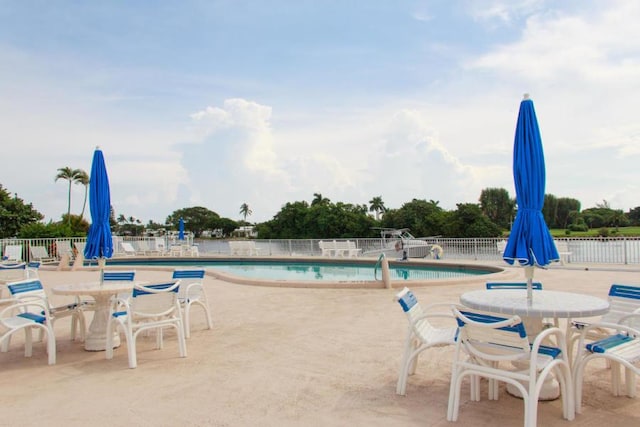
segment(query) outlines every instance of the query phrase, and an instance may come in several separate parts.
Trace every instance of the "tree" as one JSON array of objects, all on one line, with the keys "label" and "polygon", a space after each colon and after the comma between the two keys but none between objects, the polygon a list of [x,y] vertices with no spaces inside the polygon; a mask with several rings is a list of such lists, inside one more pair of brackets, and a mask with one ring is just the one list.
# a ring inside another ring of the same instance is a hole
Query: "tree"
[{"label": "tree", "polygon": [[43,219],[43,215],[33,208],[33,204],[27,204],[15,194],[12,196],[10,192],[2,187],[0,183],[0,238],[8,238],[17,236],[22,228],[28,225],[37,223]]},{"label": "tree", "polygon": [[424,200],[414,199],[410,202],[406,203],[399,209],[395,209],[387,210],[382,220],[382,226],[392,228],[409,228],[412,234],[418,237],[422,237],[440,235],[443,233],[443,226],[445,219],[444,210],[438,206],[438,202],[432,200],[428,201]]},{"label": "tree", "polygon": [[88,190],[90,181],[89,175],[83,170],[79,170],[79,173],[76,182],[83,185],[84,187],[84,199],[82,209],[80,216],[83,217],[84,215],[85,210],[87,201],[88,194]]},{"label": "tree", "polygon": [[179,221],[182,216],[185,226],[185,231],[191,231],[197,239],[200,236],[204,230],[217,228],[213,226],[220,218],[218,214],[204,207],[191,207],[177,210],[167,217],[166,224],[170,224],[177,230],[179,226]]},{"label": "tree", "polygon": [[311,203],[311,206],[320,205],[325,205],[330,203],[330,199],[326,198],[323,197],[321,193],[315,193],[313,194],[314,198]]},{"label": "tree", "polygon": [[479,200],[482,213],[490,219],[494,223],[504,229],[510,229],[511,222],[515,215],[515,200],[510,197],[508,191],[503,188],[487,188],[482,190]]},{"label": "tree", "polygon": [[629,219],[631,225],[635,226],[640,225],[640,205],[639,207],[635,207],[631,209],[630,210],[627,214],[628,219]]},{"label": "tree", "polygon": [[[553,225],[555,228],[567,228],[576,214],[580,212],[581,206],[580,202],[576,199],[566,197],[562,197],[557,199],[556,219],[557,223]],[[551,227],[553,226],[549,224],[547,224]]]},{"label": "tree", "polygon": [[252,211],[247,203],[243,203],[240,208],[240,213],[243,217],[243,218],[245,222],[248,215],[249,217],[252,213]]},{"label": "tree", "polygon": [[70,215],[71,205],[71,187],[72,183],[76,182],[82,172],[81,170],[77,169],[72,169],[68,167],[58,168],[58,172],[55,178],[56,183],[59,179],[63,179],[68,181],[68,204],[67,217],[70,221],[71,217]]},{"label": "tree", "polygon": [[486,216],[482,212],[479,205],[468,203],[461,203],[457,205],[457,211],[452,211],[447,213],[447,218],[444,227],[444,236],[449,237],[467,238],[476,237],[497,237],[501,235],[501,229]]},{"label": "tree", "polygon": [[385,206],[380,195],[372,198],[369,202],[369,211],[371,212],[375,212],[375,216],[376,220],[380,220],[379,219],[380,214],[385,212],[386,210]]},{"label": "tree", "polygon": [[545,194],[543,206],[542,211],[545,222],[549,228],[559,228],[558,223],[558,200],[556,196],[552,194]]}]

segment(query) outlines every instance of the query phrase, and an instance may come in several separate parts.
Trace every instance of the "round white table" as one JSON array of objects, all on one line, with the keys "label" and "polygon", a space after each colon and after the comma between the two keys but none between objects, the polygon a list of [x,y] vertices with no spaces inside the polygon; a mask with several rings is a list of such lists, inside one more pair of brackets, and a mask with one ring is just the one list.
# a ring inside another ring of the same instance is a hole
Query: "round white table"
[{"label": "round white table", "polygon": [[[95,309],[93,318],[85,338],[85,350],[90,351],[102,351],[106,350],[106,329],[108,320],[111,298],[120,293],[130,292],[136,283],[140,284],[143,282],[123,281],[107,281],[103,283],[94,282],[75,284],[70,284],[53,287],[52,292],[59,295],[90,296],[95,299]],[[119,334],[114,333],[114,348],[120,345]]]},{"label": "round white table", "polygon": [[531,302],[527,301],[527,291],[519,289],[495,289],[493,290],[479,290],[467,292],[461,295],[460,300],[461,304],[473,309],[481,310],[530,318],[542,319],[543,317],[564,318],[574,318],[598,316],[607,313],[609,309],[609,304],[606,300],[588,295],[560,291],[534,290]]},{"label": "round white table", "polygon": [[[534,290],[531,301],[527,301],[527,291],[519,289],[497,289],[489,290],[485,289],[467,292],[461,295],[460,301],[464,306],[474,309],[509,315],[517,315],[521,317],[529,336],[534,337],[542,330],[542,318],[567,318],[570,325],[570,319],[603,315],[609,311],[609,304],[607,300],[587,295],[569,292],[542,290]],[[540,400],[551,400],[559,397],[559,388],[555,378],[552,383],[546,384],[540,394]],[[510,394],[518,396],[517,389],[508,385],[507,390]]]}]

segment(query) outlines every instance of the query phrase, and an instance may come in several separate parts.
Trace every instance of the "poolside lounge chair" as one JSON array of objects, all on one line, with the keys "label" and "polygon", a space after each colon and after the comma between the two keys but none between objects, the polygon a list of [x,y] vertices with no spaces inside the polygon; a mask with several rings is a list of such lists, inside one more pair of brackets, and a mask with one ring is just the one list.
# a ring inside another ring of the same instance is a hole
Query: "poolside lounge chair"
[{"label": "poolside lounge chair", "polygon": [[[423,351],[433,347],[440,347],[454,344],[457,328],[453,326],[446,328],[436,328],[429,323],[429,318],[451,318],[454,326],[453,316],[450,311],[451,303],[430,304],[422,308],[412,291],[405,287],[402,291],[396,294],[395,298],[405,313],[409,322],[396,391],[400,395],[405,395],[408,376],[415,373],[418,357]],[[431,312],[432,309],[445,307],[447,311]]]},{"label": "poolside lounge chair", "polygon": [[177,269],[173,271],[172,279],[179,279],[181,283],[178,295],[178,301],[180,302],[182,309],[183,322],[186,338],[190,338],[190,312],[192,304],[198,305],[204,309],[208,329],[212,329],[212,321],[206,293],[203,284],[205,273],[205,269]]},{"label": "poolside lounge chair", "polygon": [[22,245],[7,245],[4,250],[3,261],[12,261],[17,262],[22,261]]},{"label": "poolside lounge chair", "polygon": [[184,331],[180,314],[180,307],[177,297],[180,281],[144,286],[136,284],[129,299],[118,299],[118,305],[112,305],[107,326],[107,332],[106,359],[113,359],[113,334],[118,326],[123,330],[127,343],[129,368],[137,368],[136,340],[140,332],[148,330],[156,330],[156,345],[159,350],[163,345],[163,336],[162,329],[169,327],[175,328],[177,333],[180,358],[187,355]]},{"label": "poolside lounge chair", "polygon": [[56,258],[50,255],[47,250],[45,246],[30,246],[29,250],[31,256],[30,260],[38,261],[44,264],[56,262]]},{"label": "poolside lounge chair", "polygon": [[[537,426],[537,410],[539,394],[543,382],[552,372],[560,384],[562,401],[563,417],[568,420],[574,420],[575,414],[573,386],[563,331],[558,328],[551,328],[544,330],[530,343],[523,323],[519,316],[504,317],[491,313],[454,306],[452,309],[459,326],[459,331],[453,363],[448,406],[447,420],[456,421],[459,414],[461,383],[468,375],[473,385],[481,376],[490,379],[490,399],[497,398],[497,381],[505,382],[517,388],[523,398],[524,404],[524,427],[533,427]],[[552,335],[558,347],[543,346],[542,343]],[[472,400],[479,400],[479,393],[472,394]]]},{"label": "poolside lounge chair", "polygon": [[49,308],[45,301],[38,301],[34,300],[26,302],[22,301],[14,300],[11,304],[4,307],[0,310],[0,324],[2,331],[0,338],[0,347],[3,353],[8,351],[11,336],[17,332],[24,331],[25,335],[25,357],[31,357],[33,338],[32,334],[34,330],[39,330],[42,335],[46,334],[48,360],[48,364],[52,365],[56,363],[56,345],[54,331],[52,325],[52,319],[49,312]]},{"label": "poolside lounge chair", "polygon": [[125,256],[136,256],[137,254],[136,250],[135,249],[131,243],[127,242],[121,242],[120,244],[124,252]]},{"label": "poolside lounge chair", "polygon": [[55,244],[57,256],[59,261],[64,261],[62,260],[66,257],[70,263],[74,258],[74,254],[69,240],[55,240]]},{"label": "poolside lounge chair", "polygon": [[[587,365],[594,360],[603,359],[610,364],[611,370],[612,391],[615,396],[625,394],[629,397],[635,397],[637,393],[637,378],[640,374],[640,314],[633,314],[627,316],[617,324],[611,323],[596,323],[585,326],[581,332],[573,374],[575,383],[576,412],[580,413],[583,389],[584,371]],[[610,335],[597,341],[587,343],[589,332],[605,329],[611,331]],[[620,371],[623,367],[625,371],[626,394],[622,386]]]}]

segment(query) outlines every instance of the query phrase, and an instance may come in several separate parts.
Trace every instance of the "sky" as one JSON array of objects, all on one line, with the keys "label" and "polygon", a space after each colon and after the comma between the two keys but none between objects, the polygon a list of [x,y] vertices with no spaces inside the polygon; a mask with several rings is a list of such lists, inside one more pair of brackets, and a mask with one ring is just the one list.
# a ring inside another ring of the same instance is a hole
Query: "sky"
[{"label": "sky", "polygon": [[[634,0],[500,1],[261,0],[83,1],[0,0],[0,184],[55,222],[67,211],[67,181],[54,181],[59,167],[81,168],[89,174],[94,149],[99,146],[104,152],[111,188],[111,203],[117,215],[162,223],[174,210],[201,205],[227,218],[241,220],[240,206],[246,202],[253,213],[246,220],[257,223],[272,219],[287,202],[312,201],[316,192],[334,202],[365,204],[379,195],[387,208],[397,209],[413,199],[436,200],[443,209],[456,210],[456,203],[477,203],[483,188],[504,188],[515,198],[512,163],[515,126],[522,95],[528,93],[534,102],[546,155],[546,193],[580,200],[583,210],[601,204],[626,211],[640,205],[640,95],[640,2]],[[73,184],[71,212],[81,213],[85,187]]]}]

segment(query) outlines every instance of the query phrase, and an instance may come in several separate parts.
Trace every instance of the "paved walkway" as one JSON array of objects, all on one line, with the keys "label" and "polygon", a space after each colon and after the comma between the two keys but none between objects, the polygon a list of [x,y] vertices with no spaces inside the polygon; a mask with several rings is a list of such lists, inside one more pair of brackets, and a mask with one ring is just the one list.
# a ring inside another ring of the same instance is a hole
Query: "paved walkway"
[{"label": "paved walkway", "polygon": [[[164,350],[155,350],[153,336],[139,339],[138,368],[130,371],[127,366],[126,344],[116,350],[114,360],[105,360],[102,352],[85,352],[81,343],[69,341],[69,320],[62,320],[55,325],[58,346],[56,366],[47,366],[43,344],[35,344],[33,358],[25,359],[17,338],[7,353],[0,353],[0,401],[4,410],[0,416],[0,425],[121,426],[422,426],[522,426],[523,402],[506,394],[502,387],[499,401],[488,401],[484,389],[482,402],[468,402],[468,393],[464,393],[458,423],[446,422],[451,349],[436,349],[421,357],[416,374],[409,379],[406,397],[394,394],[407,320],[393,299],[394,289],[302,289],[259,287],[234,284],[207,277],[206,286],[212,305],[215,328],[205,331],[204,317],[195,309],[192,336],[188,341],[188,358],[179,358],[176,342],[168,332]],[[562,419],[559,400],[539,404],[538,426],[598,425],[640,426],[640,400],[611,396],[607,369],[597,367],[588,372],[583,412],[572,424]],[[605,298],[611,283],[640,284],[638,272],[630,267],[613,270],[572,267],[536,271],[536,280],[542,280],[546,289],[581,292]],[[483,287],[484,279],[414,288],[421,302],[456,302],[462,292]],[[59,272],[42,270],[41,277],[46,286],[96,280],[96,271]],[[138,279],[152,281],[170,278],[170,272],[138,269]],[[64,297],[54,296],[55,303],[64,301]]]}]

